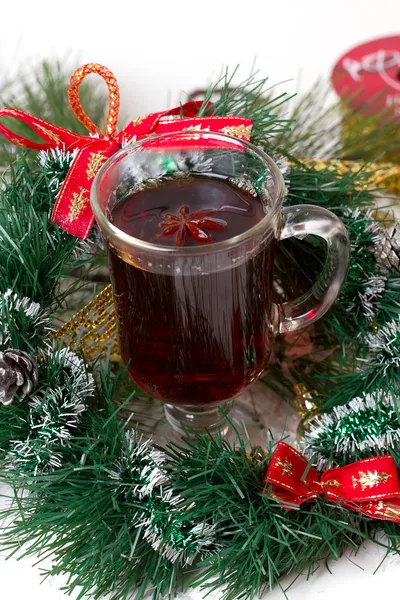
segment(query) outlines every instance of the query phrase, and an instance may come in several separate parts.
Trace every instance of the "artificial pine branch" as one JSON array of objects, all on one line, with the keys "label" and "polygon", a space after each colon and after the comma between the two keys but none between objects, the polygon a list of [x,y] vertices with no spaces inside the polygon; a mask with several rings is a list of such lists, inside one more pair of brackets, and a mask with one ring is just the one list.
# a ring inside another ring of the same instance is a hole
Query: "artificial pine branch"
[{"label": "artificial pine branch", "polygon": [[24,154],[1,179],[0,188],[0,291],[5,292],[9,289],[38,303],[45,309],[57,303],[61,304],[62,298],[57,289],[60,278],[89,263],[93,257],[90,252],[76,255],[77,239],[65,233],[49,220],[55,197],[49,186],[49,179],[46,173],[41,171],[35,161],[29,161]]},{"label": "artificial pine branch", "polygon": [[[258,73],[253,73],[238,84],[233,81],[240,71],[238,67],[230,71],[225,71],[217,81],[211,84],[207,90],[198,90],[195,94],[204,96],[205,100],[203,111],[206,115],[206,101],[213,101],[219,114],[228,114],[227,110],[233,114],[240,114],[261,119],[273,108],[271,118],[277,123],[273,130],[274,138],[274,147],[283,153],[299,159],[348,160],[367,162],[384,162],[397,161],[400,156],[400,134],[395,120],[383,114],[365,116],[348,108],[342,100],[332,103],[332,94],[331,87],[327,81],[321,79],[316,81],[308,91],[292,95],[277,93],[277,86],[268,86],[268,78],[257,78]],[[272,128],[262,125],[260,130],[256,123],[254,139],[258,140],[260,133],[265,139],[265,133],[271,136]]]},{"label": "artificial pine branch", "polygon": [[[306,567],[311,574],[324,560],[337,560],[348,546],[359,547],[368,530],[369,522],[359,515],[346,511],[341,507],[317,501],[297,510],[285,511],[271,498],[262,481],[265,470],[249,459],[249,449],[243,441],[234,447],[221,437],[194,436],[185,440],[185,446],[170,444],[168,450],[171,460],[171,469],[176,480],[176,489],[185,497],[188,504],[187,514],[189,518],[195,513],[202,518],[211,520],[223,535],[219,540],[222,546],[219,552],[198,564],[204,569],[199,576],[194,576],[193,582],[212,592],[222,587],[224,600],[233,600],[237,598],[256,598],[275,586],[283,573],[297,573]],[[268,449],[270,457],[274,449],[272,443]]]},{"label": "artificial pine branch", "polygon": [[[205,93],[204,101],[198,115],[208,114],[212,111],[213,115],[239,115],[253,120],[252,133],[252,142],[257,143],[283,132],[289,132],[291,123],[278,108],[284,106],[290,97],[285,92],[277,95],[268,92],[267,84],[268,78],[257,78],[257,72],[252,74],[234,87],[232,83],[238,69],[237,67],[230,73],[227,69],[215,83],[211,84]],[[218,97],[213,101],[212,106],[208,104],[218,89]]]},{"label": "artificial pine branch", "polygon": [[[45,475],[31,475],[28,480],[18,473],[2,472],[2,479],[25,491],[4,515],[13,517],[12,524],[2,531],[1,542],[6,552],[13,553],[17,548],[27,555],[53,556],[53,564],[48,573],[69,575],[65,590],[71,592],[81,586],[81,597],[88,594],[97,599],[109,592],[114,600],[122,600],[129,597],[140,599],[150,590],[155,598],[176,594],[185,585],[195,585],[211,591],[222,587],[225,600],[243,597],[253,598],[276,585],[282,575],[308,568],[311,572],[325,560],[337,560],[350,545],[355,549],[375,531],[370,519],[337,506],[316,501],[302,508],[288,512],[281,508],[264,489],[262,481],[267,462],[262,466],[248,458],[249,450],[243,441],[233,447],[223,437],[195,436],[185,440],[185,446],[170,444],[166,452],[169,460],[164,464],[175,493],[183,499],[185,520],[207,523],[215,529],[218,547],[208,558],[196,560],[201,572],[185,571],[182,583],[178,583],[178,564],[166,560],[145,541],[144,528],[137,525],[144,508],[143,501],[126,494],[127,480],[123,486],[112,476],[116,465],[125,455],[125,430],[117,415],[110,414],[111,407],[104,412],[87,414],[85,431],[73,438],[71,447],[59,446],[63,456],[63,467]],[[398,526],[391,531],[396,540],[399,533]],[[132,491],[140,481],[132,482]],[[111,399],[107,391],[106,403]],[[147,465],[153,465],[150,456]]]}]

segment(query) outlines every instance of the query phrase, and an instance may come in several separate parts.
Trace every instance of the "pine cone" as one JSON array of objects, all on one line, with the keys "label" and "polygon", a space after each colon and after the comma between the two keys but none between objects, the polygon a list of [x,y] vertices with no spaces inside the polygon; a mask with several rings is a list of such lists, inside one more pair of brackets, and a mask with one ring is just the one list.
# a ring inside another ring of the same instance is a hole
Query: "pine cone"
[{"label": "pine cone", "polygon": [[32,390],[38,379],[38,371],[36,362],[28,353],[18,350],[10,349],[0,353],[0,402],[4,405],[8,405],[12,403],[14,394],[18,394],[20,400],[24,397]]},{"label": "pine cone", "polygon": [[400,223],[396,223],[387,230],[382,232],[382,234],[375,247],[374,252],[376,258],[379,265],[394,273],[400,273]]}]

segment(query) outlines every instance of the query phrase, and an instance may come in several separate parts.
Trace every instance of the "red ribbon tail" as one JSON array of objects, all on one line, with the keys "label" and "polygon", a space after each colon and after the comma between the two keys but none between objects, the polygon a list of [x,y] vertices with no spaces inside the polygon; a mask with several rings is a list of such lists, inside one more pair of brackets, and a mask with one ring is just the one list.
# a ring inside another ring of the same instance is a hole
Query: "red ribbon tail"
[{"label": "red ribbon tail", "polygon": [[343,503],[348,508],[354,510],[366,516],[374,519],[390,521],[396,523],[400,523],[400,499],[392,499],[390,500],[377,500],[358,504],[354,503]]},{"label": "red ribbon tail", "polygon": [[91,138],[91,143],[87,145],[78,152],[70,168],[59,193],[50,219],[69,234],[83,239],[87,239],[94,221],[94,217],[90,204],[90,192],[94,177],[106,160],[118,150],[117,142],[95,139]]},{"label": "red ribbon tail", "polygon": [[34,116],[17,109],[8,108],[0,109],[0,118],[7,117],[14,119],[29,126],[33,132],[41,138],[43,142],[35,142],[27,138],[15,133],[0,122],[0,133],[13,144],[27,149],[38,150],[49,150],[57,148],[62,148],[66,150],[72,150],[83,145],[86,145],[91,138],[73,133]]},{"label": "red ribbon tail", "polygon": [[305,499],[292,492],[289,491],[283,488],[278,485],[270,485],[265,488],[264,494],[279,503],[281,507],[288,512],[292,510],[297,508],[306,501],[307,501],[313,498],[307,498]]}]

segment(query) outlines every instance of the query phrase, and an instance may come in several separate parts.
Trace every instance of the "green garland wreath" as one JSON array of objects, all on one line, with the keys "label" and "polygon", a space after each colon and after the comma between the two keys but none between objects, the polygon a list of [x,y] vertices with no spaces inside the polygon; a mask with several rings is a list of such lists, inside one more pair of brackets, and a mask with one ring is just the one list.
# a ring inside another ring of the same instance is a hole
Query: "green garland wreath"
[{"label": "green garland wreath", "polygon": [[[70,349],[53,344],[53,323],[61,308],[82,283],[76,273],[96,268],[96,239],[84,245],[57,228],[48,217],[72,156],[58,152],[35,158],[19,155],[2,179],[0,193],[0,415],[1,481],[10,487],[9,503],[1,515],[8,519],[0,537],[0,546],[11,555],[22,548],[24,555],[53,556],[48,574],[67,574],[66,591],[98,598],[108,592],[114,600],[141,598],[151,589],[153,597],[172,596],[187,586],[200,586],[207,591],[223,587],[225,600],[256,596],[276,584],[280,577],[306,568],[310,574],[320,562],[339,557],[349,545],[356,549],[368,538],[396,554],[400,536],[399,525],[373,520],[321,499],[287,512],[263,490],[263,479],[273,447],[252,450],[242,439],[233,447],[223,437],[194,436],[161,449],[142,437],[135,425],[122,421],[116,401],[125,374],[97,361],[90,365]],[[290,389],[294,381],[306,382],[321,410],[336,409],[315,421],[301,442],[308,456],[320,466],[337,465],[390,451],[398,463],[400,436],[397,401],[400,353],[400,276],[395,263],[397,230],[384,231],[373,218],[375,194],[365,186],[366,170],[357,168],[344,174],[334,164],[322,169],[293,155],[288,132],[292,124],[294,145],[304,149],[304,140],[295,124],[281,114],[285,96],[262,95],[266,81],[250,77],[241,85],[231,88],[231,77],[225,76],[213,107],[216,114],[241,114],[254,120],[252,141],[274,156],[282,155],[291,161],[291,170],[287,175],[288,203],[310,202],[329,208],[343,219],[349,230],[353,251],[349,277],[338,302],[312,334],[314,347],[333,350],[324,360],[312,362],[306,355],[288,367],[278,360],[270,369],[277,387]],[[312,240],[299,244],[294,239],[280,247],[276,263],[285,298],[308,286],[322,260],[323,250]],[[386,543],[375,535],[381,530],[387,534]],[[206,101],[213,96],[214,86],[206,93]],[[307,273],[298,267],[308,264]]]}]

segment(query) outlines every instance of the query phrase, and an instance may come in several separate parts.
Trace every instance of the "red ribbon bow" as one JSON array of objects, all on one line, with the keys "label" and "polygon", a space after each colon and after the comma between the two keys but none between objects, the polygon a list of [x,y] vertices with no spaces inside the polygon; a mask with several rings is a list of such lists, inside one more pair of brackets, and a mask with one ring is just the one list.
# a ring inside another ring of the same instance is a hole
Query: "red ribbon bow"
[{"label": "red ribbon bow", "polygon": [[264,480],[267,485],[266,492],[283,505],[286,510],[291,510],[295,506],[322,496],[331,501],[370,517],[400,523],[400,488],[396,464],[390,455],[374,457],[358,461],[342,467],[329,469],[320,476],[315,468],[309,466],[306,458],[292,447],[284,442],[279,442],[269,464]]},{"label": "red ribbon bow", "polygon": [[[197,117],[202,102],[190,102],[170,110],[150,114],[132,121],[120,133],[116,133],[120,99],[118,86],[114,76],[109,70],[99,64],[87,64],[76,70],[71,79],[68,92],[70,105],[78,120],[82,122],[93,137],[79,135],[54,125],[17,109],[6,108],[0,109],[0,118],[5,116],[14,118],[29,125],[33,131],[43,139],[44,143],[37,143],[15,133],[0,123],[0,131],[9,141],[18,146],[36,150],[53,150],[57,148],[69,151],[78,150],[59,193],[52,214],[52,220],[67,232],[75,236],[86,239],[93,224],[94,218],[90,205],[90,189],[97,172],[107,159],[117,152],[125,142],[136,141],[157,134],[185,131],[206,131],[219,132],[246,140],[250,138],[252,120],[238,117]],[[104,135],[84,112],[79,101],[78,88],[88,73],[97,73],[107,82],[110,103]]]}]

